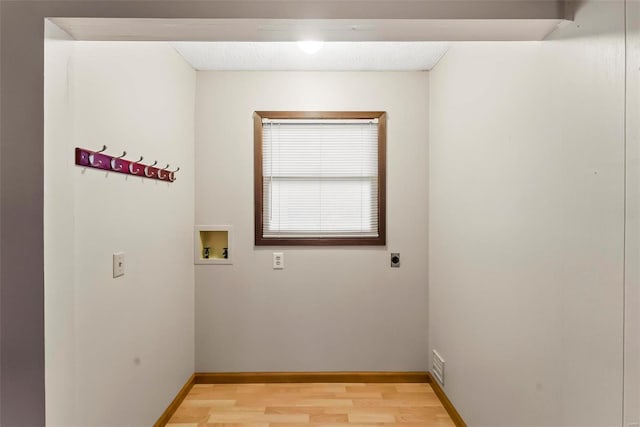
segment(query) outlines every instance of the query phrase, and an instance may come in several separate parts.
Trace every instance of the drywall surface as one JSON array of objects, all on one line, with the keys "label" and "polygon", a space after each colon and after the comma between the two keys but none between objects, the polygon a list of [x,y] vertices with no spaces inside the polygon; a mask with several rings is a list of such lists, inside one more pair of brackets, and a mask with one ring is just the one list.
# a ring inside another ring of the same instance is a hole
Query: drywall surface
[{"label": "drywall surface", "polygon": [[[196,103],[196,224],[233,225],[233,265],[196,265],[196,370],[201,371],[425,370],[427,366],[427,196],[428,74],[423,72],[394,73],[332,72],[198,72]],[[387,247],[333,247],[315,248],[254,246],[253,129],[252,113],[257,110],[368,110],[388,112],[387,187]],[[273,251],[284,252],[285,270],[272,270]],[[401,253],[403,267],[391,270],[389,258],[392,251]]]},{"label": "drywall surface", "polygon": [[74,133],[73,122],[71,69],[75,44],[71,37],[56,26],[47,21],[45,25],[45,107],[44,130],[45,134],[44,173],[44,213],[45,335],[45,359],[46,413],[50,425],[63,425],[73,420],[76,390],[75,359],[74,289],[75,247],[74,200],[75,196],[74,169],[71,165]]},{"label": "drywall surface", "polygon": [[640,28],[640,2],[629,0],[626,4],[627,20],[627,50],[626,131],[627,164],[626,246],[625,348],[625,425],[635,422],[640,423]]},{"label": "drywall surface", "polygon": [[[192,263],[194,111],[195,73],[172,48],[165,44],[74,42],[72,55],[60,41],[48,41],[46,70],[45,199],[45,277],[47,426],[83,426],[152,425],[194,371],[194,275]],[[117,155],[126,150],[130,159],[144,155],[146,161],[182,167],[174,184],[74,166],[74,146],[98,149],[104,144],[108,146],[108,153]],[[112,279],[112,253],[125,252],[125,276]],[[71,121],[71,131],[64,128]]]},{"label": "drywall surface", "polygon": [[445,391],[470,426],[550,426],[613,426],[622,424],[622,344],[624,212],[624,3],[584,2],[578,9],[575,22],[557,30],[546,42],[461,44],[453,47],[430,75],[430,93],[429,332],[430,343],[446,360]]}]

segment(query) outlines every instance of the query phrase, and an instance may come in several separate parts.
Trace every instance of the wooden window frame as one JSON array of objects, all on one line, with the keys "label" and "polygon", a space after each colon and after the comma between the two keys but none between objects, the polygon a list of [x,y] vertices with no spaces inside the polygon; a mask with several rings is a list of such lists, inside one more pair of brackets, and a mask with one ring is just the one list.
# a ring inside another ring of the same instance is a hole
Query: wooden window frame
[{"label": "wooden window frame", "polygon": [[[386,246],[386,112],[376,111],[256,111],[253,116],[254,120],[254,178],[255,246]],[[263,237],[263,172],[262,168],[263,154],[263,126],[262,119],[378,119],[378,237],[301,237],[297,238],[289,237]]]}]

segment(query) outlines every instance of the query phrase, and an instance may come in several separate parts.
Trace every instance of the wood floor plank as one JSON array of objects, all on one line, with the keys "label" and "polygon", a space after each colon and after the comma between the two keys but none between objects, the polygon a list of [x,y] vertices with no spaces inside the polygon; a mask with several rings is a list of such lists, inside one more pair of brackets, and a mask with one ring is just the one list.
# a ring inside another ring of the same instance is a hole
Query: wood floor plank
[{"label": "wood floor plank", "polygon": [[354,404],[353,399],[300,399],[295,402],[295,406],[299,406],[324,407],[332,407],[353,406]]},{"label": "wood floor plank", "polygon": [[185,407],[181,405],[176,411],[173,415],[169,421],[169,424],[174,423],[194,423],[205,422],[209,415],[209,408],[205,407]]},{"label": "wood floor plank", "polygon": [[350,392],[348,391],[343,393],[344,392],[335,393],[335,398],[354,399],[382,399],[382,392]]},{"label": "wood floor plank", "polygon": [[421,383],[410,383],[406,384],[396,384],[396,390],[399,392],[405,392],[403,393],[412,392],[429,392],[433,393],[433,390],[429,384]]},{"label": "wood floor plank", "polygon": [[396,419],[394,415],[390,413],[381,413],[359,412],[354,413],[348,413],[348,419],[349,423],[395,423]]},{"label": "wood floor plank", "polygon": [[319,423],[348,423],[349,419],[347,414],[311,414],[310,417],[310,422],[314,424]]},{"label": "wood floor plank", "polygon": [[168,427],[350,427],[394,426],[401,427],[451,427],[455,426],[428,383],[344,383],[280,383],[252,384],[195,384],[169,422]]},{"label": "wood floor plank", "polygon": [[265,413],[270,414],[270,413],[277,414],[306,414],[313,415],[322,414],[326,414],[326,408],[322,407],[294,407],[286,406],[280,407],[274,406],[270,406],[265,408]]},{"label": "wood floor plank", "polygon": [[230,400],[208,399],[185,399],[181,406],[188,407],[195,407],[202,406],[215,408],[216,407],[230,407],[235,406],[236,402],[235,400]]},{"label": "wood floor plank", "polygon": [[424,400],[426,401],[433,400],[440,402],[434,392],[386,392],[382,394],[381,392],[383,400],[400,400],[407,401]]},{"label": "wood floor plank", "polygon": [[269,423],[208,423],[204,426],[197,426],[199,427],[270,427]]}]

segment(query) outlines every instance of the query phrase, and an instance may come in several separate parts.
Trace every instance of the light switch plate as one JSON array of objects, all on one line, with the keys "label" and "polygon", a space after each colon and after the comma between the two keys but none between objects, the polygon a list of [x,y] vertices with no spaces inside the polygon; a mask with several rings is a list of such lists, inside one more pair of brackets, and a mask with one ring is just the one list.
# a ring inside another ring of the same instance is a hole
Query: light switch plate
[{"label": "light switch plate", "polygon": [[116,278],[124,275],[125,271],[125,262],[124,253],[114,253],[113,256],[113,278]]},{"label": "light switch plate", "polygon": [[273,255],[273,269],[284,269],[284,256],[282,252],[274,252]]}]

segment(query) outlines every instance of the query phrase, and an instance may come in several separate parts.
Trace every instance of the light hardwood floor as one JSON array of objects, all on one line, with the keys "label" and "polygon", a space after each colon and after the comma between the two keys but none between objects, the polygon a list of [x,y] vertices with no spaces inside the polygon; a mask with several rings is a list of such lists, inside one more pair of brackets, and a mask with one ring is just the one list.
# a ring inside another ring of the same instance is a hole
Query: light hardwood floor
[{"label": "light hardwood floor", "polygon": [[395,425],[403,427],[456,427],[429,384],[417,383],[398,384],[362,383],[288,384],[196,384],[170,420],[167,427],[214,427],[218,426],[273,427],[315,426],[319,427],[388,426]]}]

